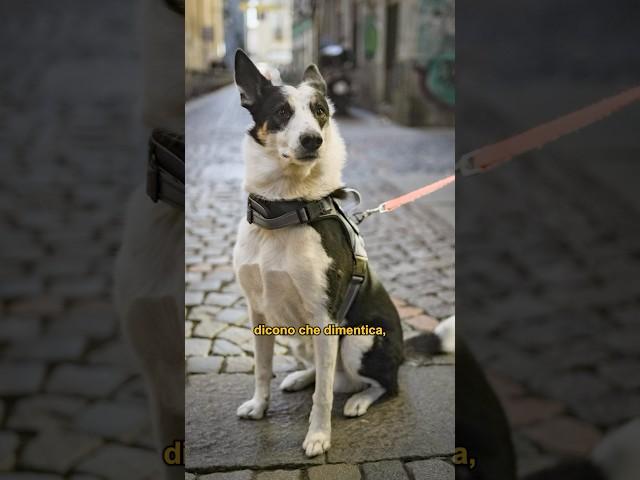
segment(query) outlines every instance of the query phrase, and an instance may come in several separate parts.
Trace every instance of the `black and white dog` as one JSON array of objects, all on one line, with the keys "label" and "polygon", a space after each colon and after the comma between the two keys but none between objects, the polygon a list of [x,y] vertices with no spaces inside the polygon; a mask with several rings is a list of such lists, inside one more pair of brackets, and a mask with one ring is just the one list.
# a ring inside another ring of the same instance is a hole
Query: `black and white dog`
[{"label": "black and white dog", "polygon": [[[262,75],[245,53],[239,50],[235,58],[235,79],[240,92],[241,103],[251,114],[255,123],[244,139],[245,190],[254,197],[273,202],[296,200],[311,201],[326,198],[343,186],[341,175],[346,155],[344,142],[332,117],[334,109],[326,94],[326,84],[315,65],[308,66],[298,86],[276,85]],[[279,387],[286,391],[296,391],[315,383],[309,430],[302,445],[308,457],[320,455],[331,446],[331,415],[334,391],[355,392],[345,404],[344,415],[351,417],[363,415],[372,403],[385,394],[397,393],[397,373],[403,358],[402,333],[399,316],[388,294],[369,268],[364,282],[346,318],[346,325],[382,327],[386,335],[292,337],[295,354],[307,369],[289,374]],[[306,324],[322,327],[337,322],[328,306],[339,291],[334,285],[345,272],[344,258],[350,258],[349,245],[337,234],[321,234],[320,229],[309,224],[299,224],[276,229],[267,229],[242,219],[234,251],[234,269],[249,306],[249,313],[253,325],[286,326],[298,327]],[[273,336],[255,336],[255,390],[252,398],[239,406],[237,413],[241,418],[261,419],[268,407],[274,340]]]}]

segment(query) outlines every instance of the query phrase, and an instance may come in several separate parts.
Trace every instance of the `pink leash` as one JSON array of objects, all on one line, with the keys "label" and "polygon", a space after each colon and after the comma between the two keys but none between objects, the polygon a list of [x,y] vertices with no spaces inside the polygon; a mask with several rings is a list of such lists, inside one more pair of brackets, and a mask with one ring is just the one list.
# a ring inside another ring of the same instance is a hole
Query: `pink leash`
[{"label": "pink leash", "polygon": [[[640,99],[640,85],[618,94],[604,99],[593,104],[540,125],[496,143],[475,150],[462,156],[456,164],[456,172],[465,175],[470,175],[485,172],[517,156],[532,150],[541,148],[548,143],[596,122],[619,110],[632,104]],[[355,213],[354,216],[358,225],[371,214],[390,212],[401,206],[414,201],[438,190],[455,181],[455,175],[450,175],[418,189],[382,203],[375,208]]]},{"label": "pink leash", "polygon": [[565,115],[493,144],[475,150],[462,156],[456,166],[456,170],[463,175],[470,175],[484,172],[519,155],[541,147],[559,138],[592,124],[633,103],[640,100],[640,85],[619,94],[606,98],[586,107]]},{"label": "pink leash", "polygon": [[408,193],[385,202],[380,205],[381,212],[390,212],[403,205],[414,201],[422,197],[430,194],[438,190],[455,181],[455,175],[451,175]]},{"label": "pink leash", "polygon": [[367,210],[363,212],[359,212],[354,215],[358,224],[362,222],[366,218],[372,214],[377,213],[384,213],[392,211],[401,206],[414,201],[422,197],[441,189],[446,186],[455,181],[455,175],[450,175],[418,189],[382,203],[375,208]]}]

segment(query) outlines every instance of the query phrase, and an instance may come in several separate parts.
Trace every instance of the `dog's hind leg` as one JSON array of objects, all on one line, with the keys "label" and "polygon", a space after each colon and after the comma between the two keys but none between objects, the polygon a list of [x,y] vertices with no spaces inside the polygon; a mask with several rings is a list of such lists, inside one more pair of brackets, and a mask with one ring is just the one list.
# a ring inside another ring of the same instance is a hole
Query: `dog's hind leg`
[{"label": "dog's hind leg", "polygon": [[370,382],[370,386],[364,390],[353,395],[346,401],[343,411],[344,415],[348,417],[355,417],[363,415],[368,409],[372,403],[373,403],[385,393],[386,389],[381,386],[375,381],[371,379],[364,379],[368,382]]},{"label": "dog's hind leg", "polygon": [[435,335],[440,339],[442,352],[447,353],[455,353],[455,315],[444,320],[437,325],[434,331]]},{"label": "dog's hind leg", "polygon": [[314,383],[316,371],[315,366],[307,369],[293,372],[286,376],[280,385],[281,390],[289,392],[293,392],[305,389]]},{"label": "dog's hind leg", "polygon": [[[315,381],[315,366],[307,369],[292,372],[286,376],[280,385],[280,389],[286,392],[294,392],[302,390],[312,385]],[[354,380],[342,370],[337,368],[335,373],[334,384],[334,393],[352,393],[360,391],[364,388],[366,384],[360,381]],[[338,362],[341,360],[338,357]]]},{"label": "dog's hind leg", "polygon": [[336,370],[334,385],[334,393],[353,393],[361,391],[367,385],[361,381],[354,379],[345,372],[340,370]]},{"label": "dog's hind leg", "polygon": [[[254,354],[255,372],[254,376],[255,382],[254,394],[252,398],[238,407],[237,411],[237,415],[242,418],[255,419],[262,419],[267,408],[270,396],[270,384],[273,373],[272,366],[274,346],[274,337],[269,335],[254,335]],[[255,312],[250,307],[249,312],[253,326],[266,322],[262,315]]]},{"label": "dog's hind leg", "polygon": [[[286,376],[280,385],[280,389],[286,392],[293,392],[302,390],[312,385],[315,381],[315,366],[291,373]],[[343,370],[340,356],[338,355],[334,381],[334,393],[354,393],[362,390],[367,385],[361,381],[354,379]]]},{"label": "dog's hind leg", "polygon": [[376,380],[360,375],[363,355],[372,348],[374,341],[374,336],[347,336],[342,339],[340,349],[340,354],[346,377],[350,379],[353,384],[367,385],[367,388],[351,396],[345,404],[343,411],[344,415],[348,417],[362,416],[372,404],[386,392],[386,389],[379,384]]},{"label": "dog's hind leg", "polygon": [[293,392],[302,390],[313,384],[315,380],[315,367],[313,359],[313,340],[309,337],[290,337],[288,341],[295,359],[306,367],[302,370],[293,372],[287,375],[280,385],[280,389],[287,392]]}]

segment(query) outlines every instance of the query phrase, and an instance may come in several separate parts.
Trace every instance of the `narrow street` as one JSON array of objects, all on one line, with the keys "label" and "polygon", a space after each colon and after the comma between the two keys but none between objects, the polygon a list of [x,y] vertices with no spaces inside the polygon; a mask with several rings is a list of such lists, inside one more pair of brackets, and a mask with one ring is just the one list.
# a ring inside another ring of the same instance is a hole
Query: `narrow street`
[{"label": "narrow street", "polygon": [[[258,422],[239,421],[234,414],[238,404],[249,394],[253,383],[253,341],[243,300],[231,269],[231,253],[238,221],[245,213],[245,197],[241,187],[243,168],[240,144],[252,118],[240,106],[236,88],[232,85],[186,104],[187,165],[186,250],[187,309],[186,342],[188,381],[186,400],[186,471],[202,473],[240,471],[237,478],[251,478],[249,470],[282,470],[280,478],[297,478],[303,468],[311,475],[334,475],[330,478],[360,478],[359,464],[366,478],[408,478],[408,471],[418,479],[437,473],[439,478],[453,478],[453,468],[440,460],[453,452],[453,407],[454,369],[452,356],[411,359],[401,368],[401,396],[375,406],[361,419],[345,419],[340,412],[346,397],[337,394],[334,409],[333,446],[325,456],[307,459],[301,449],[309,412],[311,390],[287,395],[275,389],[284,373],[298,368],[284,338],[277,338],[272,403],[268,417]],[[388,214],[371,217],[361,225],[370,260],[400,309],[406,338],[434,328],[440,320],[454,313],[454,186]],[[355,110],[350,118],[337,118],[348,149],[345,183],[361,191],[365,209],[422,185],[453,172],[453,129],[414,129],[401,127],[371,113]],[[357,442],[369,436],[377,442]]]}]

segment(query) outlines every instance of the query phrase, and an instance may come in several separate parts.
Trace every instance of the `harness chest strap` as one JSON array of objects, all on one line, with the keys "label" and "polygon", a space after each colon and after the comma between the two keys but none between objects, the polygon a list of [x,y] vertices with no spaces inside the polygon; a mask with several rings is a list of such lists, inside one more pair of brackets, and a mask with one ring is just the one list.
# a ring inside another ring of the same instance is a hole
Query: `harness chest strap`
[{"label": "harness chest strap", "polygon": [[339,324],[343,324],[347,315],[357,296],[366,276],[368,262],[363,240],[356,225],[351,221],[335,199],[330,195],[321,199],[313,201],[296,200],[270,201],[250,194],[248,198],[247,211],[247,222],[268,229],[277,229],[294,225],[309,224],[323,220],[334,219],[339,221],[342,229],[349,239],[353,260],[353,272],[343,299],[336,313],[336,320]]},{"label": "harness chest strap", "polygon": [[326,197],[316,201],[305,202],[293,201],[279,201],[277,202],[269,201],[270,209],[267,207],[266,200],[260,199],[250,194],[248,198],[247,220],[250,224],[253,223],[267,229],[277,229],[292,225],[305,224],[317,220],[320,216],[332,213],[333,205],[330,197]]}]

